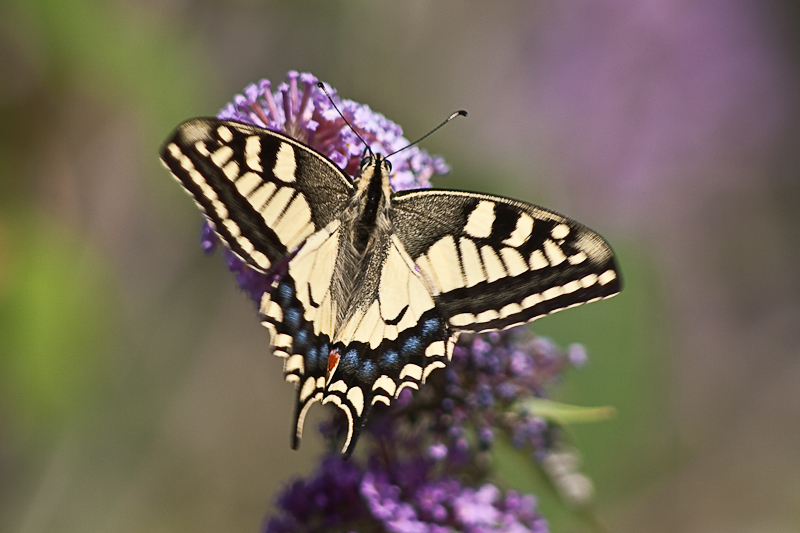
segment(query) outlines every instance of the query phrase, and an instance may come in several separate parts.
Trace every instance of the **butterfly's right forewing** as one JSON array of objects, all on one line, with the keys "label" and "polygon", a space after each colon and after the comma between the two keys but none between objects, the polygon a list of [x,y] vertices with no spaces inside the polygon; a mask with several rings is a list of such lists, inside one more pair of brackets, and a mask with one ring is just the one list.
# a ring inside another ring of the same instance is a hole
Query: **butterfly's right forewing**
[{"label": "butterfly's right forewing", "polygon": [[353,190],[349,178],[324,156],[282,134],[244,124],[210,118],[192,119],[179,126],[161,149],[161,160],[193,197],[228,247],[253,268],[264,272],[294,251],[310,236],[326,226],[344,208]]}]

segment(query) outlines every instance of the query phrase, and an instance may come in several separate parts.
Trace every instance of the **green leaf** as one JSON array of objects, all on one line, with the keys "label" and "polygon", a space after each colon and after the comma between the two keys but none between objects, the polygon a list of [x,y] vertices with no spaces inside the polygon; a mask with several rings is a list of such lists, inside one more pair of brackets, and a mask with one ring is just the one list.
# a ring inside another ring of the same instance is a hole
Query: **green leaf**
[{"label": "green leaf", "polygon": [[532,398],[519,402],[515,405],[515,409],[519,412],[526,411],[547,420],[566,425],[572,423],[595,422],[606,420],[613,418],[616,414],[616,410],[612,407],[608,406],[598,407],[585,407],[563,403],[541,398]]}]

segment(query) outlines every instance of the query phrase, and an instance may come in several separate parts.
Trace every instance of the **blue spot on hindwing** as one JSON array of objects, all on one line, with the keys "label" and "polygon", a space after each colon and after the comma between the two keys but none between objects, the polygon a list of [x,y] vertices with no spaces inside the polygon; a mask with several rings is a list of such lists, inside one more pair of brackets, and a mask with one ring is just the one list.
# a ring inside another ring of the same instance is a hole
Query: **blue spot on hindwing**
[{"label": "blue spot on hindwing", "polygon": [[398,353],[394,350],[386,350],[381,356],[379,364],[380,364],[381,368],[391,369],[395,369],[399,366]]},{"label": "blue spot on hindwing", "polygon": [[422,336],[426,337],[431,335],[437,332],[440,326],[440,322],[438,318],[429,318],[422,323],[421,332]]},{"label": "blue spot on hindwing", "polygon": [[300,322],[301,314],[300,309],[292,308],[287,310],[284,316],[284,323],[291,327],[291,328],[296,329]]},{"label": "blue spot on hindwing", "polygon": [[366,383],[370,383],[374,381],[377,377],[377,367],[373,362],[369,360],[363,361],[358,369],[358,376],[359,380]]},{"label": "blue spot on hindwing", "polygon": [[340,360],[339,369],[349,374],[355,373],[358,367],[359,363],[359,356],[357,350],[353,349],[349,349],[345,354]]},{"label": "blue spot on hindwing", "polygon": [[283,301],[284,305],[289,305],[290,301],[294,295],[294,291],[292,287],[285,283],[281,283],[277,289],[277,294]]},{"label": "blue spot on hindwing", "polygon": [[421,346],[420,339],[415,336],[411,336],[405,341],[401,350],[401,354],[406,361],[411,355],[419,353]]},{"label": "blue spot on hindwing", "polygon": [[308,367],[315,367],[318,363],[318,351],[316,347],[311,347],[307,352],[305,356],[305,365]]},{"label": "blue spot on hindwing", "polygon": [[309,343],[309,336],[307,330],[299,330],[294,337],[293,346],[298,349],[305,348]]}]

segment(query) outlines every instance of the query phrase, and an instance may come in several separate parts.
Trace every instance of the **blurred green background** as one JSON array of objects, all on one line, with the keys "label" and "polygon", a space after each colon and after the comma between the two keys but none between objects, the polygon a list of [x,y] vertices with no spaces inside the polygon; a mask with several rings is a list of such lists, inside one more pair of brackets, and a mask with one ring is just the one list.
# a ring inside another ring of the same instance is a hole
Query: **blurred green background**
[{"label": "blurred green background", "polygon": [[[424,133],[455,109],[469,109],[470,118],[455,122],[425,142],[425,149],[444,155],[454,171],[434,184],[515,196],[569,214],[601,231],[617,249],[627,284],[622,296],[539,320],[534,329],[561,344],[584,342],[590,364],[568,375],[556,398],[581,405],[614,405],[619,415],[611,421],[572,428],[597,493],[597,517],[614,532],[795,532],[800,530],[800,146],[798,9],[794,2],[773,0],[467,1],[4,0],[0,5],[0,532],[170,532],[257,531],[282,483],[313,468],[321,446],[310,425],[299,453],[288,448],[293,389],[281,379],[281,361],[268,355],[266,333],[219,257],[206,258],[199,245],[200,214],[157,161],[157,148],[174,126],[188,117],[214,114],[244,86],[265,77],[280,83],[289,69],[308,71],[399,123],[411,139]],[[554,532],[594,530],[541,493]],[[518,467],[516,483],[528,487],[531,482]]]}]

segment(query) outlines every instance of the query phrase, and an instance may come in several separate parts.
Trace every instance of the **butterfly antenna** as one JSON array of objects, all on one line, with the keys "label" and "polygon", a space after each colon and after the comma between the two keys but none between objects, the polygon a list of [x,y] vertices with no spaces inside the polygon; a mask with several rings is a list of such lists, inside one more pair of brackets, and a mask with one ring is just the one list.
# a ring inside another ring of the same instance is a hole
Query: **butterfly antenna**
[{"label": "butterfly antenna", "polygon": [[466,117],[468,114],[466,110],[458,110],[450,115],[447,119],[417,140],[396,151],[389,154],[385,156],[387,158],[411,147],[412,146],[416,145],[451,121],[457,117],[462,116]]},{"label": "butterfly antenna", "polygon": [[358,133],[355,129],[346,118],[336,105],[331,96],[326,89],[322,82],[318,82],[317,85],[325,94],[333,107],[355,135],[359,138],[364,145],[367,151],[372,155],[372,151],[369,146],[366,142]]}]

